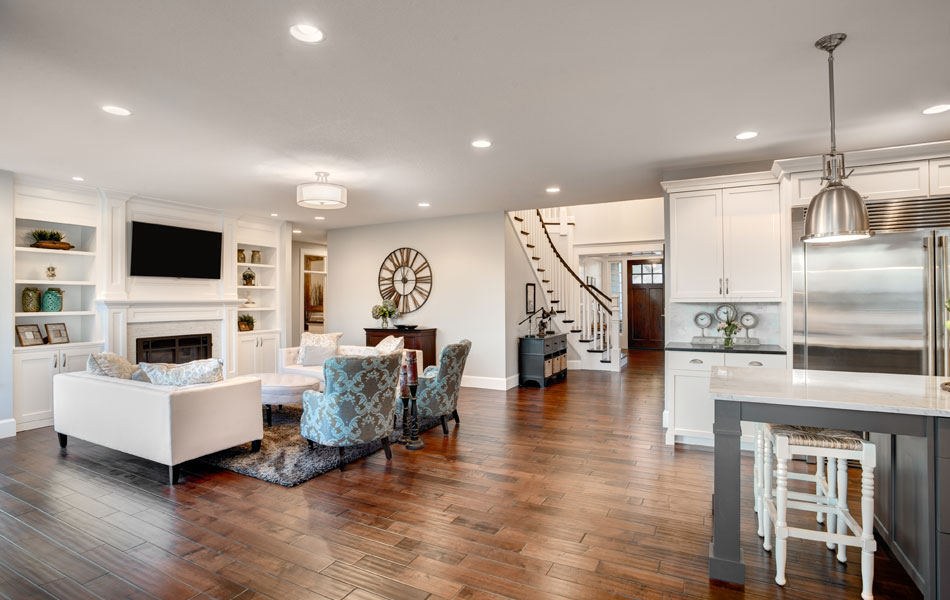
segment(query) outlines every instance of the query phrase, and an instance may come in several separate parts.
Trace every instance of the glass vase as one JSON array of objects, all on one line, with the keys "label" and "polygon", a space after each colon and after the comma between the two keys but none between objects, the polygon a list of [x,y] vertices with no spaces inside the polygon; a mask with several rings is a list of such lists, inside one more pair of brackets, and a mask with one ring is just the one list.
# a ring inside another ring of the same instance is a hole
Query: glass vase
[{"label": "glass vase", "polygon": [[388,317],[382,317],[381,320],[381,328],[387,329],[390,328],[390,322]]},{"label": "glass vase", "polygon": [[723,347],[726,348],[733,348],[734,346],[734,338],[731,336],[726,336],[724,339]]}]

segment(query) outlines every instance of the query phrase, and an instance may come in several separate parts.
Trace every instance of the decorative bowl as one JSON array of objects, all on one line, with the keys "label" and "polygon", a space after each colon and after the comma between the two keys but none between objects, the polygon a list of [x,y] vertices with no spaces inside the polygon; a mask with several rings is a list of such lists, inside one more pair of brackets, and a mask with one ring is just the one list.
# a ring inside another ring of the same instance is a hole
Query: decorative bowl
[{"label": "decorative bowl", "polygon": [[415,329],[419,326],[417,325],[397,324],[395,326],[397,330],[411,330]]}]

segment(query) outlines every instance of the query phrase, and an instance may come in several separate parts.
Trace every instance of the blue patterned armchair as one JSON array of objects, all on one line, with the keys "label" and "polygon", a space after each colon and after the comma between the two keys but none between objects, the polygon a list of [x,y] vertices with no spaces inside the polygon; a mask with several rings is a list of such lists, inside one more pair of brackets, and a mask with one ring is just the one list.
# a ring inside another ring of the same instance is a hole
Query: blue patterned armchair
[{"label": "blue patterned armchair", "polygon": [[417,410],[420,417],[431,416],[440,416],[443,433],[448,434],[446,417],[450,415],[455,419],[456,423],[460,423],[457,407],[461,379],[465,364],[471,348],[471,342],[463,339],[460,343],[446,345],[441,352],[439,364],[427,367],[418,381],[417,397]]},{"label": "blue patterned armchair", "polygon": [[327,359],[324,364],[325,390],[322,394],[311,390],[304,392],[302,402],[301,435],[309,441],[312,449],[314,443],[339,448],[341,472],[343,468],[344,447],[361,445],[376,440],[381,440],[388,460],[392,458],[389,436],[392,432],[396,405],[396,397],[402,353],[374,356],[338,356]]}]

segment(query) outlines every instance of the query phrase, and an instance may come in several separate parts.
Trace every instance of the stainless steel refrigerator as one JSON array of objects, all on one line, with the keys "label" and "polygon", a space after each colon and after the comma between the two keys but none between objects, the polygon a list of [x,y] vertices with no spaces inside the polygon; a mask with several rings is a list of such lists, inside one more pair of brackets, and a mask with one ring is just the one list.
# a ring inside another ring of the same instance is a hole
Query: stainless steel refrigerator
[{"label": "stainless steel refrigerator", "polygon": [[[950,198],[879,202],[868,206],[873,238],[840,244],[810,245],[801,244],[805,208],[792,208],[793,346],[794,367],[800,369],[935,375],[950,375],[950,338],[944,325],[949,316],[943,304],[950,296],[947,273],[950,266]],[[923,585],[920,566],[928,563],[926,492],[926,442],[924,438],[870,434],[877,448],[875,515],[878,530],[918,584]]]}]

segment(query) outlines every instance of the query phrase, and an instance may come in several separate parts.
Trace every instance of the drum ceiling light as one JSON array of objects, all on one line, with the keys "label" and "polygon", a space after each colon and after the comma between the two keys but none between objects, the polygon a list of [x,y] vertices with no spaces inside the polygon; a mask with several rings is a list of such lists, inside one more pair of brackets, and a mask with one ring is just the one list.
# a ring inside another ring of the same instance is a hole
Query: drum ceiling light
[{"label": "drum ceiling light", "polygon": [[301,184],[297,186],[297,204],[302,207],[316,209],[336,209],[345,208],[347,204],[347,189],[342,186],[328,182],[329,172],[315,172],[316,181]]}]

